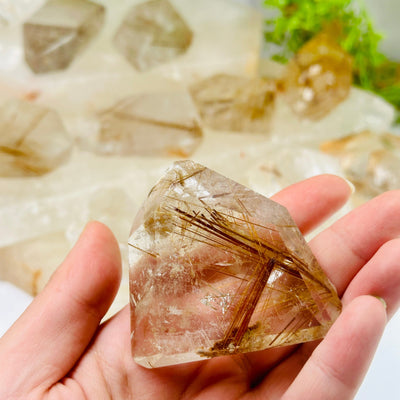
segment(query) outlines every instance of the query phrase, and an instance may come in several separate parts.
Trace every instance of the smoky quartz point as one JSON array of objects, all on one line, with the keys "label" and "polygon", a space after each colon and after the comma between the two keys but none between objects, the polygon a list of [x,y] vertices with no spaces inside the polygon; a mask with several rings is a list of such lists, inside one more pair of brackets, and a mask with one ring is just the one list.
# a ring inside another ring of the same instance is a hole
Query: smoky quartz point
[{"label": "smoky quartz point", "polygon": [[293,344],[322,338],[340,313],[341,303],[334,288],[323,272],[290,215],[284,207],[205,167],[190,161],[181,161],[176,163],[153,188],[134,221],[130,237],[130,298],[131,306],[132,352],[135,361],[145,367],[157,367]]},{"label": "smoky quartz point", "polygon": [[84,49],[90,41],[98,32],[103,25],[105,9],[102,5],[86,0],[50,0],[29,19],[23,26],[23,32],[26,62],[34,73],[44,73],[67,68],[78,53]]},{"label": "smoky quartz point", "polygon": [[11,100],[0,107],[0,176],[5,177],[30,176],[36,176],[44,174],[59,166],[69,158],[72,148],[72,140],[67,133],[59,116],[54,110],[24,101],[18,100]]},{"label": "smoky quartz point", "polygon": [[185,53],[189,47],[192,41],[193,33],[180,15],[174,8],[168,0],[151,0],[134,6],[123,21],[114,38],[114,43],[116,47],[124,56],[138,71],[145,71],[163,63],[168,62]]}]

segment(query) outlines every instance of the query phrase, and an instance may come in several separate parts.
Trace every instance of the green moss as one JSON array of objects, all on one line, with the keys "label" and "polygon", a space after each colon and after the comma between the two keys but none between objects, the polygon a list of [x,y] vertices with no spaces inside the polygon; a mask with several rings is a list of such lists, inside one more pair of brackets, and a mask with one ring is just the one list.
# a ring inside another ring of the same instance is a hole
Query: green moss
[{"label": "green moss", "polygon": [[279,9],[279,16],[266,20],[265,41],[279,45],[279,50],[273,57],[276,61],[286,62],[309,40],[323,29],[333,23],[338,24],[342,33],[338,40],[343,49],[353,56],[354,62],[354,83],[364,89],[372,91],[380,95],[400,109],[400,77],[398,64],[390,61],[379,50],[379,44],[382,38],[381,34],[377,32],[363,2],[354,0],[264,0],[264,7]]}]

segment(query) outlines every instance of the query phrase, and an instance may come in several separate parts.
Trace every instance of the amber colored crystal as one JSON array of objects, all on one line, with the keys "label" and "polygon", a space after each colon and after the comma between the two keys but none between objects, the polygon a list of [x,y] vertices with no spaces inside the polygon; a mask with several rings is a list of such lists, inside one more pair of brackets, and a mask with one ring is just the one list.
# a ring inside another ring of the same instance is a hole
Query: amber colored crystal
[{"label": "amber colored crystal", "polygon": [[132,342],[132,351],[135,361],[146,367],[157,367],[224,355],[247,352],[308,341],[323,337],[340,312],[341,304],[334,288],[321,269],[287,210],[282,206],[215,172],[191,161],[181,161],[176,163],[153,188],[134,221],[130,237],[130,287]]},{"label": "amber colored crystal", "polygon": [[288,65],[283,84],[285,92],[285,97],[294,112],[299,115],[306,118],[317,120],[325,116],[348,96],[352,83],[352,57],[341,48],[333,36],[331,32],[324,31],[313,38],[302,47]]},{"label": "amber colored crystal", "polygon": [[191,87],[191,93],[201,116],[205,124],[211,128],[218,130],[253,132],[268,132],[269,130],[275,102],[276,86],[273,80],[261,78],[250,79],[245,77],[222,74],[217,74],[201,81],[195,84]]}]

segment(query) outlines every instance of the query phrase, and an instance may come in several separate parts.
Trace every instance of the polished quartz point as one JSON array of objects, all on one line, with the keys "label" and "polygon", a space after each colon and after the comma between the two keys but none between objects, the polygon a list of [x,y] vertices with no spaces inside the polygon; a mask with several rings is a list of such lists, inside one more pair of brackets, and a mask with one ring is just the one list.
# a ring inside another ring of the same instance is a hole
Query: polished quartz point
[{"label": "polished quartz point", "polygon": [[50,0],[40,9],[24,24],[23,29],[26,62],[35,73],[43,73],[67,68],[76,56],[89,42],[98,32],[103,24],[105,11],[104,7],[96,3],[86,0]]},{"label": "polished quartz point", "polygon": [[72,141],[65,130],[61,120],[56,112],[47,108],[27,102],[18,100],[12,100],[0,107],[0,176],[5,177],[41,175],[50,171],[57,167],[67,160],[71,152],[72,146]]},{"label": "polished quartz point", "polygon": [[315,120],[318,120],[326,115],[348,96],[352,83],[352,57],[342,49],[336,41],[331,32],[323,32],[317,35],[304,45],[289,63],[284,80],[285,97],[294,112],[303,117]]},{"label": "polished quartz point", "polygon": [[101,113],[99,117],[101,125],[97,144],[98,152],[108,154],[156,156],[175,156],[186,157],[192,153],[200,143],[202,138],[202,131],[199,124],[196,110],[188,93],[183,92],[148,93],[131,96],[118,102],[115,106]]},{"label": "polished quartz point", "polygon": [[323,272],[290,215],[284,207],[213,171],[191,161],[181,161],[176,163],[154,187],[135,219],[129,240],[130,250],[130,285],[132,352],[136,362],[146,367],[158,367],[225,355],[248,352],[314,340],[323,337],[341,311],[341,303],[334,288]]},{"label": "polished quartz point", "polygon": [[151,0],[134,6],[123,21],[114,38],[115,46],[136,69],[143,71],[172,60],[178,56],[186,52],[192,41],[193,33],[180,15],[174,8],[168,0]]},{"label": "polished quartz point", "polygon": [[244,77],[222,74],[217,74],[201,81],[195,84],[191,87],[191,93],[201,116],[205,124],[211,128],[218,130],[253,132],[268,132],[270,127],[271,119],[273,113],[276,90],[276,85],[272,80],[260,78],[252,79]]},{"label": "polished quartz point", "polygon": [[393,190],[400,189],[400,137],[389,133],[382,133],[378,134],[370,131],[364,131],[358,133],[352,134],[340,139],[331,141],[326,141],[320,145],[321,150],[338,158],[342,168],[347,178],[356,186],[357,192],[367,200],[389,190]]}]

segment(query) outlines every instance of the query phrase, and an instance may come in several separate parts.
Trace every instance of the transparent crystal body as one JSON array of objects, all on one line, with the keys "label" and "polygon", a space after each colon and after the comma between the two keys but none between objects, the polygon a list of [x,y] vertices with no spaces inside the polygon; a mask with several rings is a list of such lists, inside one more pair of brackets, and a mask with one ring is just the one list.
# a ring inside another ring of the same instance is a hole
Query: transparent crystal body
[{"label": "transparent crystal body", "polygon": [[175,164],[152,190],[134,222],[129,240],[130,248],[130,287],[132,342],[132,351],[135,361],[146,367],[157,367],[224,355],[247,352],[308,341],[323,337],[340,312],[341,304],[333,287],[321,269],[291,217],[284,207],[211,170],[191,161],[182,161]]},{"label": "transparent crystal body", "polygon": [[268,132],[270,127],[271,119],[273,113],[276,90],[275,83],[271,80],[261,78],[251,79],[243,77],[223,74],[218,74],[194,84],[191,88],[191,93],[201,116],[205,124],[213,129],[222,130],[253,132]]},{"label": "transparent crystal body", "polygon": [[169,61],[186,52],[192,41],[193,33],[180,15],[174,8],[168,0],[152,0],[134,6],[128,14],[119,28],[114,38],[114,43],[116,47],[135,68],[142,71],[152,68],[158,65]]},{"label": "transparent crystal body", "polygon": [[23,24],[23,31],[25,54],[26,61],[30,68],[36,73],[43,73],[67,68],[79,52],[83,50],[102,27],[104,21],[105,7],[87,0],[50,0],[27,21]]},{"label": "transparent crystal body", "polygon": [[285,92],[285,97],[294,112],[306,118],[317,120],[326,115],[348,96],[352,83],[352,57],[342,49],[337,43],[335,37],[328,33],[322,32],[314,37],[302,47],[288,65],[283,84]]},{"label": "transparent crystal body", "polygon": [[338,158],[347,178],[354,183],[359,193],[367,199],[378,195],[386,191],[391,190],[400,189],[400,137],[389,133],[385,133],[379,134],[368,131],[364,131],[359,133],[349,135],[341,139],[325,142],[320,145],[321,150]]},{"label": "transparent crystal body", "polygon": [[67,133],[58,114],[53,110],[21,100],[10,100],[0,108],[0,176],[4,177],[41,175],[54,169],[66,161],[70,155],[72,148],[72,140]]},{"label": "transparent crystal body", "polygon": [[111,154],[157,156],[175,156],[186,157],[192,153],[200,143],[202,138],[202,131],[200,127],[196,110],[188,93],[184,92],[159,92],[132,96],[120,101],[113,107],[100,114],[100,130],[97,145],[97,150],[102,153]]}]

